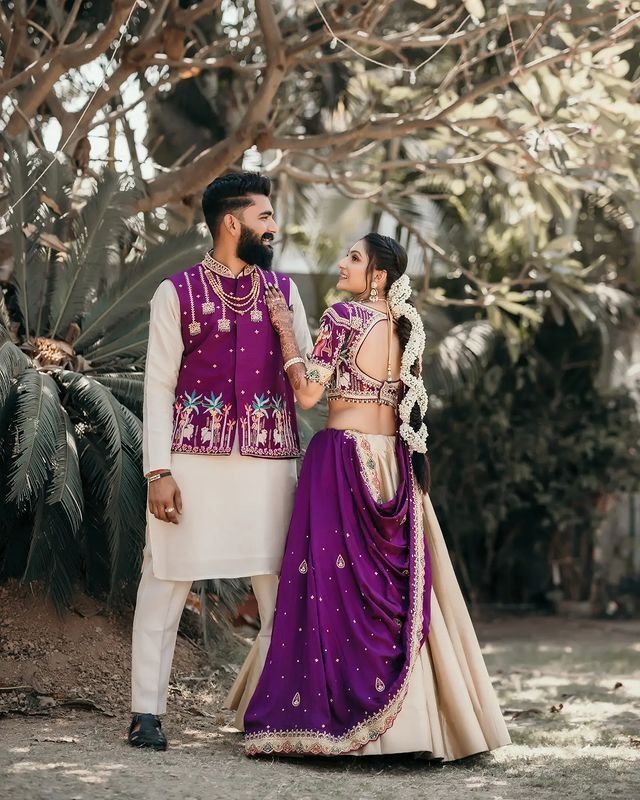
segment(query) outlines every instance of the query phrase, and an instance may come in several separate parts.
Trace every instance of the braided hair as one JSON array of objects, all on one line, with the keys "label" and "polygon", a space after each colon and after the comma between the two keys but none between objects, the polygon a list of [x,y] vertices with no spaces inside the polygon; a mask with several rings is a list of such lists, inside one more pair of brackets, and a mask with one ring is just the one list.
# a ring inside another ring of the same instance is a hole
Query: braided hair
[{"label": "braided hair", "polygon": [[[405,249],[395,240],[391,237],[372,232],[364,236],[363,240],[369,260],[367,274],[371,276],[374,270],[386,271],[387,275],[386,289],[387,293],[393,283],[399,279],[407,270],[407,254]],[[414,451],[411,454],[412,465],[417,482],[423,492],[428,492],[430,484],[430,473],[429,464],[426,454]],[[412,327],[410,320],[403,315],[396,318],[396,328],[403,353],[410,338]],[[420,407],[416,401],[412,407],[409,423],[413,430],[417,432],[421,430],[424,421]],[[410,370],[413,375],[418,378],[421,374],[421,363],[417,358]]]}]

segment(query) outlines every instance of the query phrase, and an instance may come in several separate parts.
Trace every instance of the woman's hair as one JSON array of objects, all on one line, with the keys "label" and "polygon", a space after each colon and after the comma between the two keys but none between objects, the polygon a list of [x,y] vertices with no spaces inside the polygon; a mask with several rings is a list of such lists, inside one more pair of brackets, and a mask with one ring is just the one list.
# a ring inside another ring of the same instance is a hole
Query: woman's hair
[{"label": "woman's hair", "polygon": [[[405,249],[393,238],[372,232],[362,237],[369,260],[366,274],[371,274],[375,269],[387,272],[386,292],[388,292],[392,284],[405,273],[407,266],[407,254]],[[416,479],[422,491],[428,492],[430,483],[430,474],[429,463],[426,455],[414,451],[411,455],[412,464]],[[411,323],[408,318],[401,316],[396,319],[396,328],[403,353],[411,334]],[[411,411],[410,422],[411,427],[416,431],[420,431],[423,421],[419,405],[415,403]],[[416,361],[411,368],[411,373],[417,378],[420,374],[421,365]]]}]

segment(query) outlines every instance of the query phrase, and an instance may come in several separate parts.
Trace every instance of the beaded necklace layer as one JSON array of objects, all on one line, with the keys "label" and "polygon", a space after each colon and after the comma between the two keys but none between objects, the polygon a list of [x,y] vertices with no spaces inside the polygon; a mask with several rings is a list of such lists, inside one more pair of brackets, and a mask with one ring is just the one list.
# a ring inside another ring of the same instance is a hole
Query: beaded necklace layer
[{"label": "beaded necklace layer", "polygon": [[192,336],[200,335],[201,331],[201,324],[195,319],[195,307],[192,287],[188,272],[184,272],[186,283],[190,306],[191,321],[189,325],[189,331]]},{"label": "beaded necklace layer", "polygon": [[238,296],[228,293],[224,289],[216,268],[223,268],[223,265],[207,253],[202,262],[208,282],[213,292],[219,300],[222,308],[222,316],[218,321],[218,331],[223,332],[231,332],[231,323],[227,316],[227,309],[238,315],[243,315],[249,312],[251,322],[262,322],[263,314],[261,310],[257,308],[257,304],[260,291],[260,280],[257,269],[252,273],[251,282],[251,287],[246,295]]}]

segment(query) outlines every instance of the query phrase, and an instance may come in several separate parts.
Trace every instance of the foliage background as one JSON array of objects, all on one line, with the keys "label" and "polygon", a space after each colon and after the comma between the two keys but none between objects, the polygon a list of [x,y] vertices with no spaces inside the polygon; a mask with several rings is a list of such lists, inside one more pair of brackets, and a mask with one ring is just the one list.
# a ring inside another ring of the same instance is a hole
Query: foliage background
[{"label": "foliage background", "polygon": [[[0,372],[5,521],[0,540],[3,574],[45,578],[60,606],[66,604],[74,581],[118,597],[134,581],[141,538],[139,467],[141,387],[149,297],[158,280],[195,259],[202,246],[198,200],[203,185],[226,169],[260,168],[272,177],[281,235],[279,259],[301,284],[312,324],[332,295],[335,260],[347,244],[371,228],[397,236],[409,250],[411,273],[430,341],[424,368],[432,398],[430,417],[434,495],[465,591],[476,602],[547,602],[556,597],[602,606],[596,587],[596,540],[606,509],[638,488],[636,295],[639,264],[638,103],[640,2],[436,2],[419,0],[320,3],[324,22],[314,2],[205,0],[201,2],[4,2],[0,3],[0,126],[3,130],[0,253],[2,338]],[[117,454],[129,449],[131,480],[121,482]],[[632,526],[618,532],[640,552],[640,532]],[[307,437],[321,421],[322,410],[301,420]],[[127,420],[130,444],[118,450],[116,433]],[[106,463],[88,465],[86,446],[90,441]],[[101,579],[90,580],[92,553],[100,553]],[[17,204],[44,166],[49,170]],[[45,497],[44,486],[57,486],[61,493]],[[31,453],[15,468],[15,453]],[[640,558],[627,565],[632,578]]]}]

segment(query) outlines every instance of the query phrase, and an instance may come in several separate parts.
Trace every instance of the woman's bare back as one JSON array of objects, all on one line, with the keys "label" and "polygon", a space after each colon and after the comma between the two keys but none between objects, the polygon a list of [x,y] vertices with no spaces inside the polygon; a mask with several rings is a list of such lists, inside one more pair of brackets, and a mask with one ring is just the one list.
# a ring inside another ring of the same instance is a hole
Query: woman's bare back
[{"label": "woman's bare back", "polygon": [[[355,357],[356,366],[366,376],[382,383],[388,379],[387,365],[389,365],[391,381],[399,381],[402,348],[393,321],[389,322],[386,318],[381,317],[373,325],[363,340]],[[354,430],[370,434],[395,435],[397,428],[397,409],[387,405],[369,402],[348,401],[341,399],[332,399],[329,403],[328,427],[343,430]],[[382,301],[374,304],[367,304],[368,308],[373,308],[386,314],[386,304]],[[389,324],[393,325],[389,342]]]}]

